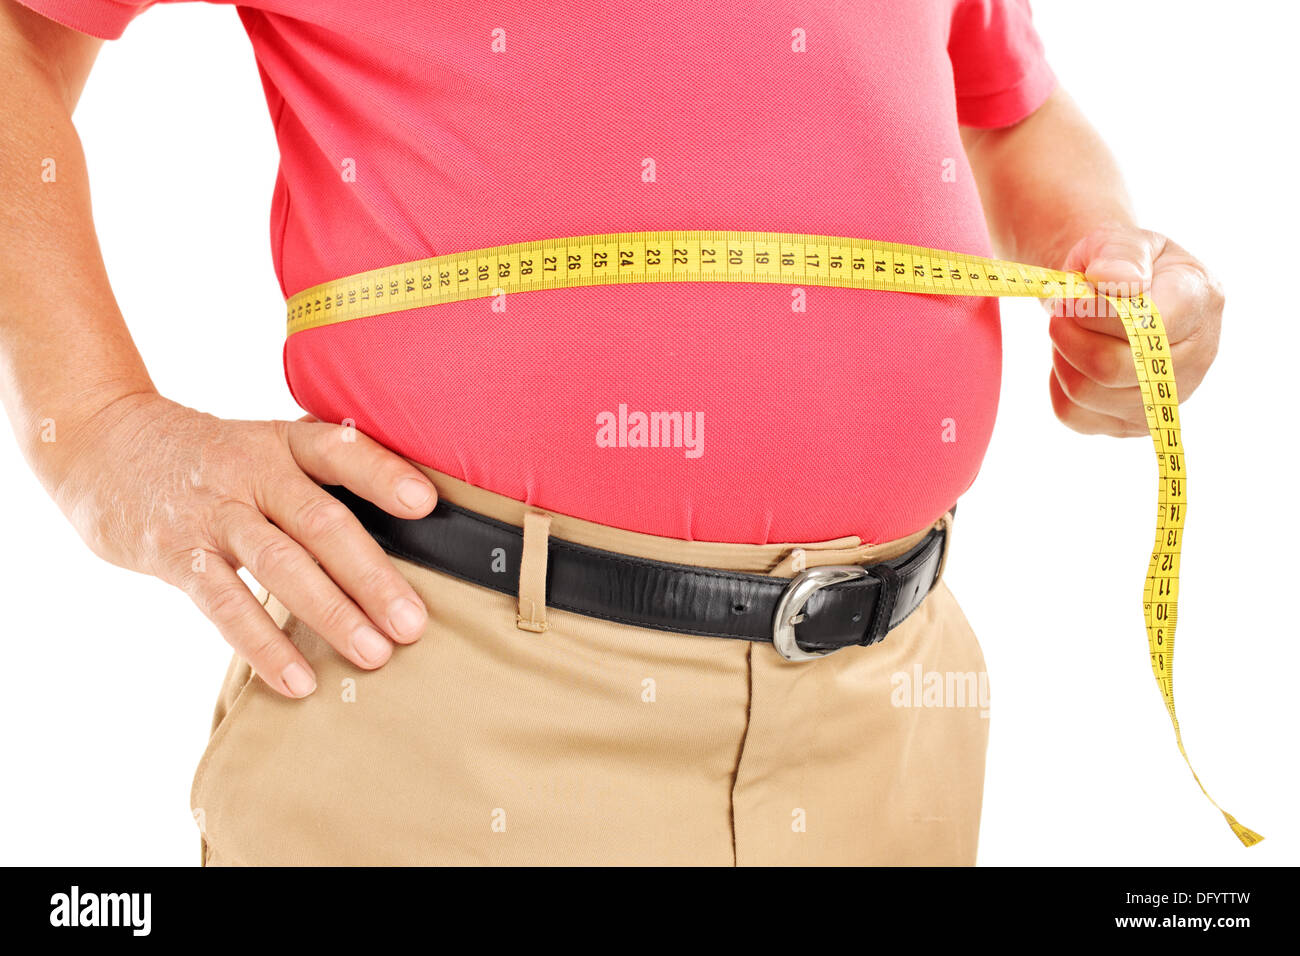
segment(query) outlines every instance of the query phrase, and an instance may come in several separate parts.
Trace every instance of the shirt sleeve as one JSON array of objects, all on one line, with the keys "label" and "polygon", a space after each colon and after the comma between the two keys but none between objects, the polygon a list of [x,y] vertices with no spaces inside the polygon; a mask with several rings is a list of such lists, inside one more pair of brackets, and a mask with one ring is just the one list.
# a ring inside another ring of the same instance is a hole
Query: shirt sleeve
[{"label": "shirt sleeve", "polygon": [[1041,40],[1034,28],[1029,0],[957,0],[951,23],[948,50],[953,70],[959,124],[981,128],[993,128],[1011,125],[1025,118],[1041,106],[1056,86],[1056,77],[1047,62]]},{"label": "shirt sleeve", "polygon": [[25,6],[49,19],[82,33],[103,39],[111,40],[119,38],[130,21],[158,0],[18,0]]}]

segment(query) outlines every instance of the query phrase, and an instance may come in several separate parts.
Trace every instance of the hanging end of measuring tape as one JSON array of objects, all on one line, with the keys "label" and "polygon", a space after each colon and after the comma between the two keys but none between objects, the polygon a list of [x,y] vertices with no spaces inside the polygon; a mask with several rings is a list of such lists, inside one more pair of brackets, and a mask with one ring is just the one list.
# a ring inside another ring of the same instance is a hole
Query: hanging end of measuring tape
[{"label": "hanging end of measuring tape", "polygon": [[1254,846],[1265,838],[1260,834],[1239,823],[1233,816],[1225,811],[1221,811],[1233,832],[1244,846],[1249,847]]}]

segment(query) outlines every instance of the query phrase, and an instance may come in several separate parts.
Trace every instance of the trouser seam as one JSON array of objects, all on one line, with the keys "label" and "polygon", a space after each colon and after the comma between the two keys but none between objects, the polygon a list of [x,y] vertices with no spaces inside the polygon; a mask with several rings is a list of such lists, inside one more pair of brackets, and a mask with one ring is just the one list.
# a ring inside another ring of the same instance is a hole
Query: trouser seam
[{"label": "trouser seam", "polygon": [[739,860],[737,834],[736,793],[741,768],[744,758],[746,744],[752,720],[754,690],[753,657],[755,647],[751,642],[746,649],[745,665],[746,677],[746,699],[744,727],[741,734],[737,753],[735,770],[733,774],[729,805],[730,815],[732,856],[732,867],[739,867]]}]

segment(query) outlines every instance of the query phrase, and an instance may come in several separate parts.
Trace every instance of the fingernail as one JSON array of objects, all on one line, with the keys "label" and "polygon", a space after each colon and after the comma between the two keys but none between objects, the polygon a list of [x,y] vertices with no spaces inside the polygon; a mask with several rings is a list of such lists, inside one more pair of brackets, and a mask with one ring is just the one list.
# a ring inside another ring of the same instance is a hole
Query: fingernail
[{"label": "fingernail", "polygon": [[411,600],[404,598],[399,598],[390,605],[388,614],[390,623],[396,632],[406,637],[414,637],[423,631],[426,620],[426,613]]},{"label": "fingernail", "polygon": [[396,489],[396,494],[399,500],[404,506],[414,509],[421,508],[427,504],[432,496],[433,490],[431,485],[414,478],[407,477],[401,480]]},{"label": "fingernail", "polygon": [[386,660],[391,651],[391,645],[389,641],[372,628],[363,625],[354,632],[352,639],[353,648],[358,657],[368,664],[378,664]]},{"label": "fingernail", "polygon": [[292,662],[282,670],[282,681],[292,695],[296,698],[306,697],[316,690],[316,680],[310,672],[297,662]]},{"label": "fingernail", "polygon": [[1087,271],[1089,275],[1129,276],[1134,281],[1142,281],[1146,276],[1138,264],[1124,260],[1107,259],[1109,260],[1098,260],[1090,264]]}]

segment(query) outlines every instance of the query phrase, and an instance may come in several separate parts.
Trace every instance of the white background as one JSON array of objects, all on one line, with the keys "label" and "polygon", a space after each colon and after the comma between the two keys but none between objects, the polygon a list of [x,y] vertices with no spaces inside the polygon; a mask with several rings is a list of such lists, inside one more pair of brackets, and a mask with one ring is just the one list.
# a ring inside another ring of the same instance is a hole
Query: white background
[{"label": "white background", "polygon": [[[1296,299],[1282,290],[1297,264],[1296,37],[1300,16],[1292,2],[1039,2],[1035,16],[1055,70],[1119,155],[1145,226],[1169,234],[1209,263],[1228,287],[1228,305],[1219,360],[1183,413],[1191,493],[1176,666],[1180,716],[1189,751],[1215,799],[1269,839],[1249,852],[1238,845],[1182,764],[1150,671],[1140,613],[1141,584],[1153,533],[1156,471],[1149,441],[1077,436],[1054,421],[1048,399],[1049,346],[1044,312],[1034,303],[1004,302],[1005,364],[999,423],[979,480],[962,501],[948,579],[982,641],[991,674],[994,711],[980,855],[981,864],[1291,864],[1298,863],[1294,718],[1297,686],[1294,467],[1290,374],[1298,344]],[[187,795],[228,656],[226,645],[185,597],[162,583],[102,564],[85,549],[8,442],[0,442],[0,499],[6,503],[0,574],[5,600],[5,687],[0,696],[0,862],[42,864],[193,864],[199,856]],[[277,156],[252,53],[233,9],[194,4],[153,9],[103,50],[75,117],[88,155],[98,229],[118,299],[161,392],[225,418],[298,417],[281,371],[282,308],[269,257],[268,207]],[[244,312],[227,310],[228,301],[262,303]]]}]

